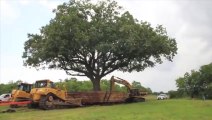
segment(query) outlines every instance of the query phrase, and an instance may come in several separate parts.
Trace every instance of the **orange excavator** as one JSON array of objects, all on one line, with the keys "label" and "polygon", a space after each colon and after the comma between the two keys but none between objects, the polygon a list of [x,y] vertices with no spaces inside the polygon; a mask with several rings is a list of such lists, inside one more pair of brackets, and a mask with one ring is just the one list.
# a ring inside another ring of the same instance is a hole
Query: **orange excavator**
[{"label": "orange excavator", "polygon": [[114,91],[115,83],[118,83],[123,85],[126,86],[129,94],[129,96],[126,100],[126,102],[144,102],[145,100],[145,98],[143,96],[147,95],[147,92],[142,92],[140,89],[134,88],[132,86],[128,81],[118,77],[112,76],[110,82],[110,90],[111,92]]}]

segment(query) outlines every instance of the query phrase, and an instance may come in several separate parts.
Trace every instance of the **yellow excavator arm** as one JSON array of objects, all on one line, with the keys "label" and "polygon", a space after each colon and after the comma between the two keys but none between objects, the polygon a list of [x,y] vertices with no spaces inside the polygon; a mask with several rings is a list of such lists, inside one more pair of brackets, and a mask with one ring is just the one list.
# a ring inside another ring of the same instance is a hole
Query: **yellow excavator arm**
[{"label": "yellow excavator arm", "polygon": [[132,89],[132,86],[128,81],[118,77],[112,76],[110,81],[111,87],[111,91],[114,91],[115,83],[118,83],[123,85],[126,86],[129,91]]},{"label": "yellow excavator arm", "polygon": [[129,95],[129,98],[126,99],[127,102],[141,102],[145,101],[145,98],[142,97],[148,93],[143,94],[145,93],[140,92],[140,90],[132,87],[132,86],[128,81],[118,77],[112,76],[110,82],[110,91],[114,91],[115,83],[118,83],[123,85],[127,87]]}]

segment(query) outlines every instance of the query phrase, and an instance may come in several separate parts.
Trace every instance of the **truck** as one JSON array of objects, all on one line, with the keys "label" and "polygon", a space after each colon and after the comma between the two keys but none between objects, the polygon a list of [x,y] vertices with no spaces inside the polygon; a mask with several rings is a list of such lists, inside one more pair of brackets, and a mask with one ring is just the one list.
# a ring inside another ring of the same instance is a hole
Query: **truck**
[{"label": "truck", "polygon": [[11,96],[11,94],[10,93],[7,93],[0,95],[0,102],[6,102],[10,100]]}]

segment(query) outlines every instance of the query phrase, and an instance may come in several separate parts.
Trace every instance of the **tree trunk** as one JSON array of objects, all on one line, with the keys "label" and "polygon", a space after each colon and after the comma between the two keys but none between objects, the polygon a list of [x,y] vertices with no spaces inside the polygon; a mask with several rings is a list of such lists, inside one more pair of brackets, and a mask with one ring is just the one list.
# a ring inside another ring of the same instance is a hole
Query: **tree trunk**
[{"label": "tree trunk", "polygon": [[100,84],[100,78],[96,78],[92,80],[91,79],[93,86],[93,91],[101,91]]}]

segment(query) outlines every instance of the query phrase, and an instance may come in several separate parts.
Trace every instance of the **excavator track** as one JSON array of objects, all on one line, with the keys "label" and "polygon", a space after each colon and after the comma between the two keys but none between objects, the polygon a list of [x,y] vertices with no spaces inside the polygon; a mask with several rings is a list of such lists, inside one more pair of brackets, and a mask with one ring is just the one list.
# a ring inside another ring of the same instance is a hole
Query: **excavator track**
[{"label": "excavator track", "polygon": [[42,109],[47,110],[54,109],[55,106],[54,105],[52,101],[48,101],[48,95],[46,96],[41,96],[39,103],[39,108]]},{"label": "excavator track", "polygon": [[145,102],[145,98],[139,97],[130,97],[126,99],[125,102],[129,103],[140,102]]},{"label": "excavator track", "polygon": [[145,102],[145,98],[139,97],[135,97],[134,99],[133,97],[133,102]]},{"label": "excavator track", "polygon": [[79,104],[79,105],[74,102],[76,101],[72,100],[66,102],[52,95],[48,95],[46,96],[41,96],[39,103],[39,108],[44,110],[59,109],[74,107],[82,106]]}]

